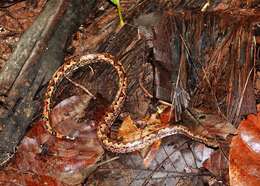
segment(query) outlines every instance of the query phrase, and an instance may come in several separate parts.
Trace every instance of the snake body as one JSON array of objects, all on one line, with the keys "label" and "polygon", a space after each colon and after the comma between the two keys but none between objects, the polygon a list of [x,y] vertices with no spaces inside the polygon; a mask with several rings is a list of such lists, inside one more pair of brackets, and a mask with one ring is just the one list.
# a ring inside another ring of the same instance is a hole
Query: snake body
[{"label": "snake body", "polygon": [[127,86],[127,77],[125,71],[121,62],[116,59],[112,56],[108,54],[89,54],[80,57],[79,61],[70,61],[62,65],[54,74],[48,85],[46,94],[45,95],[43,114],[43,118],[45,121],[45,127],[50,133],[58,138],[64,139],[68,139],[72,140],[75,138],[68,136],[64,135],[55,131],[51,125],[50,116],[51,111],[52,107],[52,99],[56,89],[64,77],[69,75],[79,68],[86,65],[103,62],[112,65],[116,71],[119,78],[118,89],[115,97],[108,110],[104,115],[97,128],[97,136],[100,141],[105,148],[110,151],[117,153],[125,153],[135,151],[143,148],[153,143],[157,140],[164,138],[164,137],[176,134],[181,134],[212,147],[217,147],[218,145],[216,142],[205,137],[204,136],[195,134],[186,127],[182,126],[173,126],[161,129],[144,137],[131,142],[123,142],[114,140],[109,137],[109,133],[111,126],[119,114],[126,98]]}]

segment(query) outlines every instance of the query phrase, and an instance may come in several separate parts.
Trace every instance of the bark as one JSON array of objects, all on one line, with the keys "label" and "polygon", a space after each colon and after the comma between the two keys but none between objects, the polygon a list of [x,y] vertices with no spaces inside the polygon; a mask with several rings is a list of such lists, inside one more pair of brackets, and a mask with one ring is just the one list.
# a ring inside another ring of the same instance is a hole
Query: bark
[{"label": "bark", "polygon": [[[241,116],[251,113],[256,113],[256,101],[253,84],[254,58],[252,51],[256,51],[253,42],[253,27],[259,19],[256,17],[259,13],[251,14],[248,12],[239,17],[235,14],[243,11],[238,9],[233,15],[228,13],[218,14],[212,13],[204,14],[199,11],[191,13],[190,11],[183,11],[179,12],[173,11],[169,11],[163,15],[163,19],[159,23],[154,29],[154,54],[157,65],[155,73],[156,85],[156,97],[162,99],[174,102],[175,114],[176,118],[182,111],[183,103],[178,107],[178,99],[172,101],[171,94],[178,92],[177,82],[178,78],[183,89],[190,93],[193,97],[191,105],[198,107],[198,105],[218,113],[225,117],[232,123],[237,124],[240,120]],[[179,94],[185,104],[190,96],[184,96],[187,94]],[[199,100],[199,104],[195,103],[195,99]],[[222,26],[225,25],[230,25],[231,21],[233,26]],[[214,28],[214,32],[212,32],[211,28]],[[222,102],[226,99],[226,103]],[[180,112],[175,111],[180,109]]]}]

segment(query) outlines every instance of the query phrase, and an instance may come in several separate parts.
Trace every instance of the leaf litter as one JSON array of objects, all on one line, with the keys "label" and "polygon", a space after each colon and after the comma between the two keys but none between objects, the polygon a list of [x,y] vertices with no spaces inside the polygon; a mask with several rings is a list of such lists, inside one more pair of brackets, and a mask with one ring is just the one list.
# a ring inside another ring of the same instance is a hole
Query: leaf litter
[{"label": "leaf litter", "polygon": [[[220,33],[216,48],[212,55],[206,54],[205,58],[208,63],[203,68],[202,79],[199,89],[200,94],[192,100],[194,105],[202,107],[191,111],[199,119],[202,126],[190,126],[195,130],[208,136],[219,138],[221,145],[220,149],[216,151],[201,144],[194,142],[182,136],[167,137],[163,142],[159,141],[144,153],[140,152],[125,155],[121,155],[119,161],[112,161],[99,167],[95,173],[89,176],[87,182],[91,184],[102,185],[159,185],[163,184],[170,185],[180,184],[193,185],[201,185],[210,181],[213,175],[219,180],[223,180],[222,185],[227,181],[227,143],[220,140],[227,140],[230,135],[237,135],[233,122],[227,122],[237,120],[235,113],[239,113],[240,109],[238,101],[242,98],[233,93],[236,86],[235,78],[231,76],[228,89],[224,91],[225,86],[221,85],[222,78],[226,77],[225,70],[229,68],[227,57],[231,50],[236,51],[235,45],[249,38],[243,33],[242,29],[234,26],[234,31],[226,30],[230,37],[224,38],[224,32]],[[109,160],[115,156],[108,153],[104,154],[104,150],[96,138],[94,121],[82,121],[84,106],[81,101],[89,102],[89,99],[73,96],[64,101],[55,108],[52,116],[56,128],[64,133],[77,136],[79,139],[74,142],[66,142],[57,139],[45,132],[42,121],[35,124],[28,134],[22,141],[13,160],[0,174],[0,183],[6,185],[10,184],[33,185],[74,185],[83,182],[88,174],[88,169],[95,168],[95,164],[103,158]],[[258,125],[258,116],[251,116],[240,124],[238,135],[232,141],[230,157],[230,177],[232,185],[247,184],[257,185],[258,181],[257,164],[259,157],[257,157],[259,141],[257,135],[259,130],[252,128]],[[27,20],[22,17],[19,22],[9,15],[9,22],[1,32],[4,37],[11,33],[20,34]],[[134,139],[137,134],[127,134],[131,131],[140,135],[141,129],[133,125],[124,127],[118,132],[124,140]],[[8,45],[2,43],[1,52],[6,60],[12,51]],[[160,120],[152,121],[160,125],[165,124],[169,116],[165,115]],[[225,108],[223,101],[228,93],[227,110],[227,117],[223,117]],[[228,5],[220,4],[214,8],[218,10],[228,9]],[[232,63],[231,74],[238,73],[236,64]],[[243,176],[237,177],[239,171],[244,174],[249,173],[247,177]],[[212,20],[210,16],[205,26],[207,29]],[[122,122],[133,123],[129,116]],[[222,20],[220,27],[225,28],[227,23]],[[218,109],[213,112],[207,110],[214,107]],[[244,38],[234,42],[239,35]],[[230,59],[238,57],[234,52]],[[205,34],[199,42],[204,43]],[[184,21],[188,21],[189,16],[185,15]],[[229,22],[237,22],[232,17]],[[210,53],[210,48],[203,48]],[[254,124],[244,124],[249,121]],[[28,13],[27,18],[33,16]],[[211,173],[207,172],[204,168],[208,169]],[[102,115],[103,111],[96,115]],[[244,96],[243,91],[240,96]],[[245,88],[247,86],[239,86]]]}]

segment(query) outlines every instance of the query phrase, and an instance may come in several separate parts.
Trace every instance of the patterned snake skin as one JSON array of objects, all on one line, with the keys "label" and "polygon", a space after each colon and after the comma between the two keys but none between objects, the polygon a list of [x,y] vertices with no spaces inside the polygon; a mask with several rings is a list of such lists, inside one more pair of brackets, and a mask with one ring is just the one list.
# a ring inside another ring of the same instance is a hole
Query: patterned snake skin
[{"label": "patterned snake skin", "polygon": [[114,140],[112,140],[109,136],[110,127],[118,116],[126,98],[127,86],[127,79],[125,71],[122,64],[112,56],[108,54],[89,54],[80,57],[79,61],[70,61],[62,65],[55,73],[49,83],[45,97],[44,104],[43,119],[46,124],[46,128],[50,133],[58,138],[73,140],[73,137],[63,135],[57,132],[53,129],[51,125],[50,116],[52,105],[52,99],[56,89],[64,77],[72,73],[80,67],[95,63],[106,63],[112,65],[116,71],[119,78],[118,90],[114,99],[107,112],[105,113],[103,118],[100,122],[97,129],[97,134],[98,138],[102,144],[107,150],[118,153],[125,153],[135,151],[143,148],[153,143],[157,140],[164,138],[164,137],[176,134],[181,134],[212,147],[218,147],[218,143],[203,136],[195,134],[186,127],[182,126],[172,126],[165,128],[160,129],[160,130],[143,137],[134,141],[125,143]]}]

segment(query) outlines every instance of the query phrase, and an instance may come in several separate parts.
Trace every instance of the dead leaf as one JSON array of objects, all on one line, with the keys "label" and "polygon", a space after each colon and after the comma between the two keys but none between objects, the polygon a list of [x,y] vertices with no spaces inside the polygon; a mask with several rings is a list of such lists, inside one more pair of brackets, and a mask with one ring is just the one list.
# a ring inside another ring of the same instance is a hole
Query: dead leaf
[{"label": "dead leaf", "polygon": [[233,137],[230,149],[229,161],[230,161],[229,171],[230,183],[231,186],[254,186],[259,185],[260,181],[260,123],[260,112],[256,115],[252,114],[248,116],[246,120],[241,121],[238,130],[239,133],[238,136]]},{"label": "dead leaf", "polygon": [[221,117],[216,113],[209,113],[209,112],[197,109],[193,109],[191,110],[195,117],[199,120],[200,124],[200,126],[195,129],[199,131],[197,132],[203,135],[215,138],[216,136],[221,138],[226,139],[228,135],[232,135],[236,134],[236,130],[234,126],[229,122],[223,118]]},{"label": "dead leaf", "polygon": [[66,135],[74,137],[78,137],[79,133],[79,132],[84,125],[77,124],[77,122],[73,122],[72,120],[77,121],[85,115],[84,111],[88,105],[88,104],[91,99],[92,98],[88,95],[84,95],[80,96],[72,96],[62,101],[54,107],[51,113],[51,119],[53,128],[57,131],[65,135]]},{"label": "dead leaf", "polygon": [[[29,8],[26,2],[25,1],[21,2],[18,3],[12,6],[5,8],[1,8],[0,13],[0,47],[0,70],[4,65],[5,63],[12,53],[23,32],[29,28],[37,17],[44,7],[46,2],[46,0],[37,0],[37,5],[33,8]],[[0,1],[3,5],[8,4],[8,2],[12,4],[15,2],[13,1]]]},{"label": "dead leaf", "polygon": [[[156,154],[156,157],[150,162],[148,167],[145,167],[143,160],[143,156],[140,156],[140,154],[132,153],[121,156],[119,161],[114,161],[109,163],[102,166],[93,173],[88,179],[88,184],[91,185],[177,185],[183,179],[187,179],[191,181],[192,185],[202,185],[202,178],[201,173],[208,177],[210,174],[198,168],[202,167],[202,161],[199,154],[204,150],[200,147],[205,145],[197,143],[192,144],[190,149],[187,143],[187,139],[177,135],[170,138],[170,139],[175,142],[175,145],[163,145]],[[211,150],[213,153],[213,150],[209,148],[205,147],[205,151]]]},{"label": "dead leaf", "polygon": [[169,123],[171,121],[175,121],[174,112],[173,110],[171,114],[171,107],[166,107],[168,108],[165,108],[159,116],[162,123]]},{"label": "dead leaf", "polygon": [[[79,123],[72,118],[74,118],[83,111],[86,106],[83,106],[84,102],[80,97],[73,96],[62,102],[55,107],[55,122],[59,121],[59,124],[63,124],[66,127],[76,126],[78,133],[78,138],[73,141],[61,140],[56,138],[47,132],[44,128],[45,123],[41,121],[35,124],[22,141],[18,148],[14,161],[5,169],[0,172],[0,182],[5,179],[12,178],[17,178],[16,182],[25,185],[44,185],[43,183],[50,185],[73,185],[82,183],[90,172],[96,167],[96,163],[100,160],[104,152],[103,148],[99,142],[96,135],[95,125],[86,121]],[[27,175],[32,175],[39,179],[32,179]],[[63,112],[69,112],[69,114],[64,116]],[[12,169],[17,171],[8,171]]]},{"label": "dead leaf", "polygon": [[[122,139],[123,139],[124,142],[134,141],[134,140],[142,138],[147,135],[158,129],[157,127],[153,128],[155,123],[158,127],[161,121],[157,119],[157,114],[154,114],[150,116],[138,121],[139,124],[144,124],[143,128],[141,129],[136,126],[134,122],[129,115],[124,120],[121,126],[118,131],[118,137]],[[148,167],[149,165],[155,157],[160,147],[161,141],[162,140],[155,141],[152,145],[145,148],[140,151],[144,158],[143,157],[143,162],[145,167]]]},{"label": "dead leaf", "polygon": [[[196,154],[197,159],[201,161],[203,163],[209,159],[213,153],[215,151],[211,148],[207,147],[203,144],[200,143],[194,146],[194,151],[193,149],[195,156]],[[204,166],[202,165],[198,166],[200,167]]]},{"label": "dead leaf", "polygon": [[[222,139],[226,139],[228,135],[233,134],[231,135],[236,134],[236,130],[234,126],[229,122],[215,113],[210,113],[206,111],[198,109],[193,108],[189,110],[191,111],[185,110],[187,111],[183,113],[183,121],[178,124],[183,125],[188,128],[195,133],[201,135],[203,135],[210,138],[221,137]],[[159,115],[159,116],[161,123],[165,124],[166,126],[169,125],[169,121],[174,121],[174,114],[169,112],[171,112],[171,111],[170,107],[166,107]]]},{"label": "dead leaf", "polygon": [[[149,117],[146,117],[137,121],[136,122],[132,120],[130,116],[128,116],[125,118],[118,131],[118,138],[121,138],[124,142],[128,142],[136,140],[144,137],[154,132],[159,130],[161,128],[165,127],[165,125],[161,123],[159,119],[157,119],[157,114],[153,114]],[[141,128],[137,127],[137,124],[141,125]]]},{"label": "dead leaf", "polygon": [[136,135],[136,133],[140,133],[141,132],[134,123],[134,122],[131,118],[131,116],[127,116],[122,123],[121,126],[118,131],[118,137],[124,139],[123,141],[128,141],[128,140],[130,141],[136,138],[134,135]]},{"label": "dead leaf", "polygon": [[26,186],[68,186],[68,185],[57,180],[49,176],[42,175],[38,175],[32,172],[24,172],[17,169],[13,169],[11,168],[4,171],[0,171],[0,185],[9,186],[19,185]]}]

